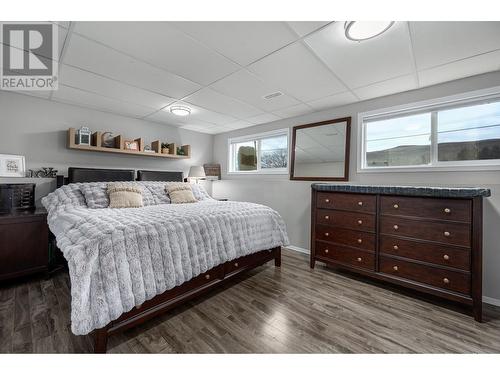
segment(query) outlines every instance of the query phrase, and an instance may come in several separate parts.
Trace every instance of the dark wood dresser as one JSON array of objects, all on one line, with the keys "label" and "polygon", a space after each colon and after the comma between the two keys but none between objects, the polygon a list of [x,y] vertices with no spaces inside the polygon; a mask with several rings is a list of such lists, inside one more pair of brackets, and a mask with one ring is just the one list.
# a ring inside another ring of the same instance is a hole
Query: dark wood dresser
[{"label": "dark wood dresser", "polygon": [[371,277],[454,301],[470,307],[476,321],[482,321],[482,198],[491,195],[488,189],[437,188],[322,184],[312,184],[311,249],[311,268],[319,261]]},{"label": "dark wood dresser", "polygon": [[47,212],[43,209],[38,209],[34,211],[21,211],[0,215],[0,280],[5,280],[39,272],[47,271],[49,262],[49,234],[47,222]]}]

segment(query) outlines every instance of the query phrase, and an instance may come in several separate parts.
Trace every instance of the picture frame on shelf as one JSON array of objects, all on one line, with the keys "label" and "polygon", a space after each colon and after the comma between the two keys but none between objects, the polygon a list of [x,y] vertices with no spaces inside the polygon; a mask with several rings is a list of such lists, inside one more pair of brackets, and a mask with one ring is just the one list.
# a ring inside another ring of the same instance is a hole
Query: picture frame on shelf
[{"label": "picture frame on shelf", "polygon": [[139,146],[139,142],[135,140],[125,140],[124,143],[124,149],[127,150],[134,151],[138,151],[140,150]]},{"label": "picture frame on shelf", "polygon": [[0,177],[26,177],[26,170],[25,157],[21,155],[0,154]]}]

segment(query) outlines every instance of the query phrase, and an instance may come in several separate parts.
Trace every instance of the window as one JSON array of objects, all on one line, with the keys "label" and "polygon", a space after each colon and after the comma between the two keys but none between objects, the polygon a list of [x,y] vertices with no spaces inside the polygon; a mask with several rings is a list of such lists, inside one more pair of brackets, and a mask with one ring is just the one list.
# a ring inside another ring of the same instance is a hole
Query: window
[{"label": "window", "polygon": [[229,173],[267,173],[284,174],[288,173],[288,129],[282,129],[282,130],[235,138],[229,139]]},{"label": "window", "polygon": [[360,114],[361,136],[361,170],[416,169],[437,167],[500,166],[500,99],[496,98],[458,102],[415,108],[409,111],[399,111],[393,114],[389,112],[382,115],[372,114]]}]

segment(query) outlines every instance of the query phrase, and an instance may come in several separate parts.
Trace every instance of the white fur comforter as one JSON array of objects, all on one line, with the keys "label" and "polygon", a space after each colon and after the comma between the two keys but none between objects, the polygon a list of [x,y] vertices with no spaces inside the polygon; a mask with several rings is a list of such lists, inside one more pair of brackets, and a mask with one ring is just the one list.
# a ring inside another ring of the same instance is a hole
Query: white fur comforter
[{"label": "white fur comforter", "polygon": [[163,204],[146,206],[141,208],[111,209],[89,209],[78,193],[78,184],[71,184],[63,187],[45,197],[42,202],[49,212],[48,217],[49,227],[56,237],[58,245],[68,262],[71,281],[72,309],[71,316],[73,334],[83,335],[102,327],[134,307],[224,262],[262,250],[289,244],[284,222],[277,212],[263,205],[240,202],[221,202],[209,199],[189,204]]}]

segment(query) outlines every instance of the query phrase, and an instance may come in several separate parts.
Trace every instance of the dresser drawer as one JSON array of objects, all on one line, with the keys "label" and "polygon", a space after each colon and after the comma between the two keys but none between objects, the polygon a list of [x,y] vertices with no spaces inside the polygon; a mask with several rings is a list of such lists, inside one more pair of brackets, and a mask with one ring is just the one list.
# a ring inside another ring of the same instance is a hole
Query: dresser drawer
[{"label": "dresser drawer", "polygon": [[332,244],[317,241],[315,249],[317,257],[327,258],[334,261],[345,264],[357,267],[368,269],[373,271],[375,268],[375,258],[374,253],[372,253],[360,250],[348,248]]},{"label": "dresser drawer", "polygon": [[403,257],[439,265],[442,265],[468,271],[470,268],[470,250],[464,249],[438,244],[413,241],[385,235],[381,235],[379,248],[381,253]]},{"label": "dresser drawer", "polygon": [[375,213],[376,207],[376,197],[373,195],[358,194],[338,193],[329,193],[319,192],[317,196],[316,206],[319,208],[336,209],[341,210],[361,212]]},{"label": "dresser drawer", "polygon": [[444,199],[411,197],[391,196],[382,196],[380,199],[380,210],[381,214],[397,215],[404,216],[411,216],[444,220],[471,222],[471,200],[466,200]]},{"label": "dresser drawer", "polygon": [[345,245],[371,251],[375,251],[375,234],[347,229],[334,227],[330,227],[325,225],[317,225],[316,230],[316,239],[336,243],[341,245]]},{"label": "dresser drawer", "polygon": [[370,214],[355,212],[341,211],[322,209],[318,209],[316,212],[316,222],[320,224],[332,225],[342,227],[375,232],[375,214]]},{"label": "dresser drawer", "polygon": [[380,272],[423,283],[440,288],[466,294],[470,294],[470,274],[464,272],[447,270],[439,268],[382,256],[380,258]]},{"label": "dresser drawer", "polygon": [[385,234],[394,235],[421,239],[459,246],[470,247],[470,233],[471,229],[469,224],[464,223],[442,222],[434,222],[422,220],[414,220],[405,218],[390,216],[381,216],[380,221],[380,233]]}]

